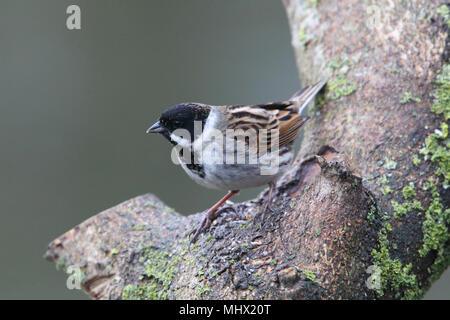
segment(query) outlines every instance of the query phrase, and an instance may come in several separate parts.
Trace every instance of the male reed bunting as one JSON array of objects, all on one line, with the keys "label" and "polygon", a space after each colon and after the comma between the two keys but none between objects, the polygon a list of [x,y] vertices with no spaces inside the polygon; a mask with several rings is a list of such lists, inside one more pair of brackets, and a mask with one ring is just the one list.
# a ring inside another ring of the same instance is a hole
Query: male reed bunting
[{"label": "male reed bunting", "polygon": [[261,211],[263,218],[270,202],[275,183],[289,168],[294,158],[293,149],[294,140],[298,137],[301,127],[310,117],[301,115],[302,111],[323,87],[326,82],[322,81],[299,91],[286,101],[254,105],[234,105],[216,106],[198,103],[182,103],[171,107],[164,111],[157,122],[148,129],[146,133],[159,133],[175,146],[175,155],[184,170],[194,181],[207,188],[228,190],[227,194],[206,212],[204,217],[190,241],[194,243],[201,232],[209,228],[212,222],[220,213],[219,209],[229,198],[238,193],[240,189],[269,185],[268,197]]}]

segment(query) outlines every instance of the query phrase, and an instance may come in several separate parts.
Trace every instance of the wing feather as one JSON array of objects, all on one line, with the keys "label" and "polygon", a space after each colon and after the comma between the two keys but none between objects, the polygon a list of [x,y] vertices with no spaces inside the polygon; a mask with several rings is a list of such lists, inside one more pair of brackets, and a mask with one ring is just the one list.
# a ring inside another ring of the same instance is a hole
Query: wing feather
[{"label": "wing feather", "polygon": [[230,110],[228,128],[236,130],[241,129],[245,131],[250,129],[254,129],[258,135],[258,145],[266,144],[269,149],[271,141],[275,138],[273,134],[264,134],[260,131],[264,129],[268,131],[273,130],[277,130],[279,141],[279,148],[293,141],[298,135],[300,129],[309,117],[300,116],[297,112],[296,108],[291,108],[295,103],[287,101],[286,102],[272,103],[263,105],[247,106]]},{"label": "wing feather", "polygon": [[251,129],[256,130],[258,135],[258,145],[265,144],[269,149],[271,141],[275,137],[272,135],[259,134],[261,129],[272,130],[277,130],[280,148],[290,143],[296,139],[302,126],[310,117],[299,115],[303,109],[314,97],[326,83],[322,81],[307,87],[296,93],[289,101],[273,102],[256,105],[240,105],[230,106],[227,108],[228,116],[228,129],[241,129],[245,131]]}]

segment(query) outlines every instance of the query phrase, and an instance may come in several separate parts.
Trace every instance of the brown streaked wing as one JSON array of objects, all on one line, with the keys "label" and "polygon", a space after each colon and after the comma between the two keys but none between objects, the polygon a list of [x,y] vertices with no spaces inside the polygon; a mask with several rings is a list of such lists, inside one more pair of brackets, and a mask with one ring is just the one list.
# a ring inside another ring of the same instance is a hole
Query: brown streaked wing
[{"label": "brown streaked wing", "polygon": [[[261,129],[274,130],[279,129],[279,148],[293,141],[298,135],[300,128],[308,118],[300,116],[294,106],[295,102],[291,101],[284,101],[282,102],[273,102],[265,104],[249,106],[230,106],[228,109],[229,113],[228,122],[228,129],[244,129],[242,130],[254,129],[258,131]],[[258,144],[266,144],[269,149],[272,136],[262,135],[258,135]]]}]

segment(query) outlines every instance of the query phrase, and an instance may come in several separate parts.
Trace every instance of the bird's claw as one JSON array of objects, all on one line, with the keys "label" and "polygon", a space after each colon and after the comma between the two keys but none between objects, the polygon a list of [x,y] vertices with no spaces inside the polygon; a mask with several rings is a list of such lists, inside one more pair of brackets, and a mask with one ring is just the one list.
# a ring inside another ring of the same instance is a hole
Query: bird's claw
[{"label": "bird's claw", "polygon": [[259,226],[261,230],[264,224],[265,219],[265,215],[268,209],[271,213],[275,213],[276,211],[270,204],[266,204],[260,212],[259,215],[260,217]]},{"label": "bird's claw", "polygon": [[205,215],[205,216],[202,221],[197,228],[192,230],[189,234],[189,236],[193,234],[193,235],[189,243],[188,249],[190,249],[191,244],[195,243],[200,233],[205,230],[211,225],[211,221],[209,221],[208,215]]},{"label": "bird's claw", "polygon": [[193,234],[193,236],[190,241],[189,244],[188,249],[190,249],[190,245],[196,242],[196,241],[198,237],[202,231],[206,231],[211,226],[212,222],[217,215],[212,212],[208,211],[205,215],[202,221],[197,228],[198,229],[193,229],[189,234],[189,236]]},{"label": "bird's claw", "polygon": [[219,215],[225,211],[231,210],[235,210],[234,209],[233,207],[226,207],[221,209],[214,212],[210,212],[210,211],[206,212],[206,213],[202,221],[197,228],[190,231],[188,235],[189,238],[192,234],[193,234],[188,247],[189,249],[191,244],[195,243],[198,237],[202,231],[205,231],[209,229],[212,223]]}]

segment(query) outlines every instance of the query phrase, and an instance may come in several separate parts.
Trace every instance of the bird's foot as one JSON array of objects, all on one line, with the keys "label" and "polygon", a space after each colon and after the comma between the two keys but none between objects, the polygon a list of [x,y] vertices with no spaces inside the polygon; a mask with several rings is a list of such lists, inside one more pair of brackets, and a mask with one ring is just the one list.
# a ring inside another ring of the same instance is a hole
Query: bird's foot
[{"label": "bird's foot", "polygon": [[201,222],[196,229],[192,230],[189,234],[189,236],[193,234],[193,235],[189,243],[189,249],[191,244],[195,243],[198,237],[202,231],[205,231],[209,229],[213,221],[221,214],[223,210],[216,210],[212,211],[211,209],[205,213],[204,217]]},{"label": "bird's foot", "polygon": [[192,230],[189,234],[189,236],[193,234],[193,236],[190,241],[188,249],[190,249],[191,244],[196,242],[197,239],[199,235],[202,231],[208,229],[211,224],[211,222],[209,218],[208,219],[208,214],[205,214],[204,219],[203,217],[202,221],[197,228]]},{"label": "bird's foot", "polygon": [[274,183],[270,183],[269,185],[269,189],[267,198],[263,206],[261,211],[258,214],[259,217],[260,216],[259,226],[261,230],[262,229],[265,219],[265,215],[268,209],[272,212],[270,213],[274,213],[276,211],[271,207],[272,199],[272,194],[275,187],[275,185]]},{"label": "bird's foot", "polygon": [[270,205],[272,204],[268,202],[270,201],[266,201],[266,202],[262,208],[258,215],[260,216],[259,223],[259,224],[261,230],[265,221],[266,212],[269,210],[271,213],[275,213],[277,211]]},{"label": "bird's foot", "polygon": [[192,231],[189,235],[193,233],[193,236],[189,244],[190,249],[190,245],[196,241],[198,237],[201,232],[208,229],[213,221],[220,215],[223,210],[218,210],[229,198],[238,193],[239,193],[239,190],[231,190],[218,202],[210,209],[207,211],[202,221],[195,231],[196,232]]}]

